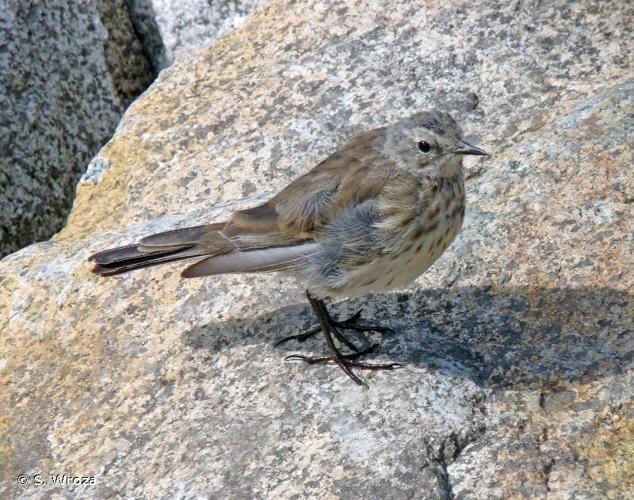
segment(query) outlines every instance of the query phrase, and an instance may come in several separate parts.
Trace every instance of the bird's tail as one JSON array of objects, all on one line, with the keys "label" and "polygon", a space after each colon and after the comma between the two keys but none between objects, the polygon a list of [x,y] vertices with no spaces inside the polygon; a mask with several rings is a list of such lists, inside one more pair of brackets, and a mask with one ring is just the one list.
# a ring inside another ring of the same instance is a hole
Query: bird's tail
[{"label": "bird's tail", "polygon": [[135,244],[101,251],[90,256],[89,260],[95,262],[94,273],[104,276],[111,276],[126,272],[176,261],[185,260],[194,258],[215,256],[230,252],[234,249],[226,238],[221,237],[219,231],[224,227],[224,223],[213,224],[174,230],[156,234],[144,238]]},{"label": "bird's tail", "polygon": [[102,276],[111,276],[126,272],[176,261],[198,258],[204,258],[183,270],[182,276],[187,278],[230,273],[268,272],[291,269],[301,265],[315,250],[317,245],[313,242],[305,240],[291,240],[279,234],[234,234],[231,238],[222,232],[226,227],[225,222],[168,231],[145,237],[135,244],[111,249],[96,253],[88,259],[96,263],[92,271]]}]

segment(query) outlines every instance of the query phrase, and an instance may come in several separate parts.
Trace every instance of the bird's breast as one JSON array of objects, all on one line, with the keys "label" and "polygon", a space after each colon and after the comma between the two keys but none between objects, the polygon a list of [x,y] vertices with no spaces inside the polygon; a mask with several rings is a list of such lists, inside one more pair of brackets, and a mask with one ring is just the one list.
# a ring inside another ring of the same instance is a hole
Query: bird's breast
[{"label": "bird's breast", "polygon": [[392,282],[390,286],[398,287],[408,284],[429,268],[444,252],[455,239],[463,223],[465,208],[464,186],[461,178],[455,182],[441,183],[432,199],[425,200],[415,218],[410,222],[404,225],[393,235],[394,243],[391,247],[388,258],[392,258],[396,264],[389,268]]},{"label": "bird's breast", "polygon": [[[410,283],[428,269],[442,254],[455,239],[462,225],[465,207],[464,187],[461,179],[455,182],[440,182],[432,197],[412,197],[409,202],[403,204],[403,210],[394,210],[380,222],[377,236],[373,240],[373,246],[367,250],[367,254],[354,253],[354,259],[346,259],[336,267],[341,271],[337,276],[337,284],[322,292],[324,296],[359,296],[369,292],[404,287]],[[420,205],[416,205],[415,199],[419,200]]]}]

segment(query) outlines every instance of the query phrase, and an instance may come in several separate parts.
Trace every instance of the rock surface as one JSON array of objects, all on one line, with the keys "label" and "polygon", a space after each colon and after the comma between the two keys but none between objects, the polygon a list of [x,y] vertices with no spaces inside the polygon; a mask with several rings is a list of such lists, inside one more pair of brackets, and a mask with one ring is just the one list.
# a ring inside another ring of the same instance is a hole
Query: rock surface
[{"label": "rock surface", "polygon": [[73,2],[55,0],[45,3],[38,0],[3,0],[0,10],[0,179],[0,257],[35,241],[49,238],[62,227],[73,201],[76,183],[90,160],[110,137],[124,109],[151,81],[152,73],[130,21],[123,0],[108,0]]},{"label": "rock surface", "polygon": [[[0,261],[0,451],[1,497],[37,498],[54,493],[73,497],[356,498],[626,498],[632,496],[634,318],[632,124],[632,6],[624,2],[558,2],[426,3],[402,0],[389,3],[272,0],[247,23],[211,49],[193,54],[164,71],[148,93],[133,104],[113,139],[92,162],[81,183],[67,227],[50,242],[33,245]],[[394,372],[367,374],[370,390],[359,389],[332,367],[311,367],[281,361],[286,353],[324,351],[321,340],[273,348],[272,343],[312,322],[302,294],[292,281],[272,275],[182,281],[176,265],[109,279],[96,279],[85,260],[92,252],[175,226],[222,219],[238,197],[242,207],[257,202],[311,166],[351,134],[431,106],[452,109],[476,143],[492,152],[491,158],[469,165],[467,220],[461,235],[436,265],[406,291],[335,304],[342,316],[363,305],[365,316],[391,322],[397,334],[385,337],[376,359],[399,361],[406,367]],[[96,485],[72,487],[50,484],[49,474],[95,476]],[[47,485],[33,485],[33,474],[41,474]],[[17,475],[27,474],[28,485],[16,484]]]},{"label": "rock surface", "polygon": [[205,47],[242,25],[248,16],[259,4],[261,0],[222,0],[218,1],[200,0],[126,0],[132,19],[154,68],[157,72],[171,65],[175,59],[191,50]]}]

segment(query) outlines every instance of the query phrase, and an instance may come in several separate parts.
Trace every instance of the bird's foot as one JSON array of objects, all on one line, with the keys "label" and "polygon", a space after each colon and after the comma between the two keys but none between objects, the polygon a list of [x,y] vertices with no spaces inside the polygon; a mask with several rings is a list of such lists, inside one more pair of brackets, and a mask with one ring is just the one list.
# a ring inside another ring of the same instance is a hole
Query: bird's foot
[{"label": "bird's foot", "polygon": [[[351,330],[362,332],[369,332],[373,331],[381,333],[387,333],[391,334],[395,332],[390,328],[377,323],[367,322],[360,320],[361,316],[362,310],[358,310],[354,315],[344,320],[340,321],[335,320],[328,315],[326,319],[333,335],[343,344],[356,353],[360,352],[360,348],[342,334],[340,329]],[[275,343],[275,347],[292,340],[296,340],[301,343],[314,336],[321,331],[321,326],[316,326],[300,334],[285,337]]]},{"label": "bird's foot", "polygon": [[367,354],[375,350],[379,344],[373,344],[364,349],[350,354],[341,354],[337,350],[333,356],[321,357],[313,357],[295,354],[286,357],[285,360],[300,360],[312,365],[317,364],[335,363],[339,365],[346,374],[357,384],[367,387],[367,384],[358,377],[352,370],[352,368],[371,370],[392,370],[404,366],[399,363],[373,364],[355,361],[361,356]]},{"label": "bird's foot", "polygon": [[316,326],[300,334],[293,335],[287,336],[281,339],[274,344],[274,348],[287,342],[292,340],[296,340],[301,343],[314,336],[321,331],[321,326]]},{"label": "bird's foot", "polygon": [[331,318],[331,322],[330,324],[336,328],[341,328],[350,330],[370,332],[373,331],[380,333],[384,333],[393,334],[394,332],[391,328],[374,322],[368,322],[361,320],[362,310],[358,310],[355,314],[343,321],[336,321]]},{"label": "bird's foot", "polygon": [[[285,360],[301,360],[309,364],[324,364],[332,362],[336,362],[335,357],[331,356],[317,357],[313,357],[302,355],[296,354],[295,354],[284,357]],[[348,354],[344,354],[340,353],[338,357],[347,360],[354,360],[358,358],[363,355],[367,354],[374,351],[378,346],[378,344],[373,344],[362,350],[352,353]]]},{"label": "bird's foot", "polygon": [[[288,336],[283,338],[274,344],[274,348],[291,340],[296,340],[301,343],[314,336],[318,333],[322,331],[321,326],[318,325],[300,334]],[[342,334],[335,325],[340,323],[333,320],[329,319],[328,323],[333,335],[340,342],[345,345],[351,350],[355,352],[359,352],[360,348]],[[346,322],[341,322],[342,324]]]}]

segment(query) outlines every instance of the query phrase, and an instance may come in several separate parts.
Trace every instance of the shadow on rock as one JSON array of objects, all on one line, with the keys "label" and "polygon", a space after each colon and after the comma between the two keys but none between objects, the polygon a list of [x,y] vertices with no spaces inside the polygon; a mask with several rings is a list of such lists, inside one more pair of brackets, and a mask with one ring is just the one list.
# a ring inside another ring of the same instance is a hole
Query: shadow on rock
[{"label": "shadow on rock", "polygon": [[[526,287],[498,289],[475,287],[423,290],[411,295],[401,294],[382,295],[360,300],[342,302],[331,308],[334,316],[345,317],[365,302],[374,309],[371,319],[384,322],[393,327],[396,333],[389,335],[370,334],[370,341],[382,343],[376,355],[368,355],[367,360],[377,357],[470,378],[481,386],[511,387],[532,386],[563,380],[571,382],[587,382],[604,376],[622,373],[632,361],[634,350],[634,317],[632,313],[632,295],[612,288],[544,289]],[[219,351],[238,345],[273,343],[285,336],[298,333],[313,325],[314,321],[307,305],[298,304],[250,319],[213,323],[195,328],[183,334],[183,342],[192,348]],[[320,335],[301,344],[291,341],[278,347],[281,363],[284,356],[291,353],[325,354],[325,346]],[[362,344],[363,339],[357,336],[357,343]]]}]

